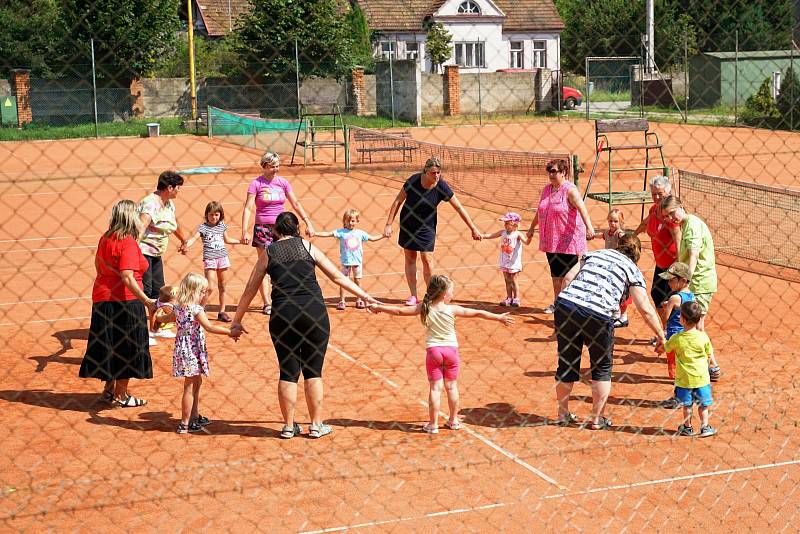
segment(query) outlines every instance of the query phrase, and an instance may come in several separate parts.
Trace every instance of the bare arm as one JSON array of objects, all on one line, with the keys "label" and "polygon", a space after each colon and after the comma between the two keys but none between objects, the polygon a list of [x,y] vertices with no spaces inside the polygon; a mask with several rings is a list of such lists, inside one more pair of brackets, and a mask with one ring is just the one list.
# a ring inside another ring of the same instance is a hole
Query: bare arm
[{"label": "bare arm", "polygon": [[252,300],[258,291],[266,274],[268,259],[268,254],[262,254],[254,265],[247,283],[238,303],[235,315],[232,322],[231,328],[234,329],[234,325],[237,325],[239,330],[246,331],[240,324]]},{"label": "bare arm", "polygon": [[241,243],[246,245],[250,243],[250,239],[248,234],[249,230],[249,223],[250,215],[252,210],[255,205],[255,195],[248,192],[245,202],[242,214],[242,230]]},{"label": "bare arm", "polygon": [[224,243],[229,244],[235,245],[243,243],[238,239],[230,238],[227,231],[226,230],[223,234]]},{"label": "bare arm", "polygon": [[577,209],[586,227],[586,235],[587,239],[593,239],[595,235],[595,231],[592,223],[589,217],[588,212],[581,198],[577,188],[570,188],[568,194],[568,202]]},{"label": "bare arm", "polygon": [[315,237],[334,237],[334,233],[332,232],[316,232],[315,235]]},{"label": "bare arm", "polygon": [[466,210],[460,202],[455,194],[454,194],[449,201],[461,218],[471,231],[473,239],[479,241],[482,239],[482,235],[473,222],[470,217]]},{"label": "bare arm", "polygon": [[497,321],[503,323],[506,327],[514,323],[514,319],[508,312],[501,314],[495,314],[487,311],[464,307],[456,305],[451,305],[451,309],[454,316],[469,318],[478,318]]},{"label": "bare arm", "polygon": [[630,294],[636,307],[642,315],[647,325],[656,336],[657,340],[656,349],[659,352],[663,352],[664,348],[663,346],[666,341],[660,319],[649,299],[645,287],[633,286],[630,289]]},{"label": "bare arm", "polygon": [[152,314],[155,310],[155,300],[147,297],[139,285],[134,276],[134,270],[120,270],[120,276],[121,280],[127,289],[136,296],[136,298],[144,304]]},{"label": "bare arm", "polygon": [[392,306],[376,303],[372,303],[368,305],[368,311],[375,313],[383,312],[391,315],[404,316],[415,316],[420,314],[421,308],[419,304],[413,307],[405,306]]},{"label": "bare arm", "polygon": [[198,231],[193,235],[187,241],[186,239],[185,245],[185,249],[187,249],[192,246],[192,245],[200,236],[200,232]]},{"label": "bare arm", "polygon": [[314,228],[306,212],[300,203],[293,191],[289,191],[286,196],[293,208],[297,213],[300,217],[301,220],[305,223],[306,227],[305,233],[308,238],[314,237],[315,233]]},{"label": "bare arm", "polygon": [[644,218],[634,231],[636,235],[638,235],[645,231],[647,227],[649,220],[650,215],[648,213],[648,216]]},{"label": "bare arm", "polygon": [[700,250],[691,248],[688,251],[688,255],[689,253],[687,264],[689,268],[689,272],[690,278],[693,277],[694,271],[697,265]]},{"label": "bare arm", "polygon": [[534,216],[534,218],[529,228],[526,233],[526,238],[527,242],[524,244],[528,245],[532,240],[535,229],[538,225],[538,209]]},{"label": "bare arm", "polygon": [[485,239],[494,239],[499,238],[502,234],[504,230],[500,230],[492,233],[486,233],[482,234],[482,238]]},{"label": "bare arm", "polygon": [[392,224],[398,212],[400,207],[405,201],[407,197],[405,190],[402,188],[395,198],[389,210],[385,227],[384,232],[384,237],[391,237],[392,231]]},{"label": "bare arm", "polygon": [[668,229],[672,238],[674,243],[679,246],[682,238],[682,231],[680,225],[670,225]]},{"label": "bare arm", "polygon": [[368,241],[378,241],[382,239],[386,238],[386,236],[382,234],[376,234],[374,235],[369,235],[368,237]]},{"label": "bare arm", "polygon": [[369,302],[377,302],[370,295],[346,276],[327,258],[323,252],[322,252],[311,244],[310,253],[317,265],[327,277],[342,288],[359,297]]},{"label": "bare arm", "polygon": [[680,307],[681,302],[681,298],[677,295],[672,295],[667,301],[664,310],[664,317],[668,318],[675,309]]},{"label": "bare arm", "polygon": [[139,214],[141,225],[142,230],[139,239],[141,240],[144,235],[146,230],[149,226],[152,221],[152,219],[150,215],[146,213],[141,213]]},{"label": "bare arm", "polygon": [[580,261],[570,269],[570,270],[564,277],[562,280],[561,292],[562,291],[567,288],[574,279],[579,271],[580,269],[581,263]]},{"label": "bare arm", "polygon": [[201,310],[197,317],[198,321],[204,330],[208,332],[216,334],[231,335],[231,332],[230,328],[212,324],[209,320],[205,312]]}]

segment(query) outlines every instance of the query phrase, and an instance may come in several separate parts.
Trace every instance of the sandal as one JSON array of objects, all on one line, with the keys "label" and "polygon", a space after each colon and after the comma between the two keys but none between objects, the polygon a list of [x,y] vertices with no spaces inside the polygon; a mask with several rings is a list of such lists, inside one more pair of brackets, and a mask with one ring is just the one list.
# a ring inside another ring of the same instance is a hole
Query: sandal
[{"label": "sandal", "polygon": [[147,403],[146,399],[137,398],[129,394],[124,400],[120,399],[116,399],[112,402],[118,407],[138,407],[146,405]]},{"label": "sandal", "polygon": [[270,304],[265,304],[262,309],[262,313],[265,315],[271,315],[271,312],[272,308]]},{"label": "sandal", "polygon": [[202,431],[202,427],[197,423],[193,421],[191,421],[186,425],[182,423],[179,423],[176,430],[177,433],[180,434],[194,433]]},{"label": "sandal", "polygon": [[592,422],[588,427],[592,430],[602,430],[609,429],[612,425],[611,420],[603,416],[601,416],[599,423]]},{"label": "sandal", "polygon": [[106,381],[101,397],[102,400],[106,402],[113,402],[114,400],[113,381]]},{"label": "sandal", "polygon": [[331,434],[333,430],[329,425],[323,423],[318,426],[311,425],[309,428],[309,437],[312,438],[317,439],[327,435]]},{"label": "sandal", "polygon": [[339,310],[345,310],[346,306],[345,301],[339,301],[336,306],[336,309]]},{"label": "sandal", "polygon": [[218,319],[220,322],[229,323],[232,321],[230,317],[224,312],[219,312],[218,315]]},{"label": "sandal", "polygon": [[202,427],[209,425],[211,422],[211,420],[204,416],[198,414],[198,415],[194,420],[195,423]]},{"label": "sandal", "polygon": [[569,412],[566,415],[560,416],[556,421],[557,426],[569,426],[578,422],[578,417],[573,413]]},{"label": "sandal", "polygon": [[362,309],[366,308],[366,304],[363,300],[359,299],[356,302],[356,308],[361,309]]},{"label": "sandal", "polygon": [[448,429],[456,431],[456,430],[460,430],[463,426],[463,425],[460,420],[456,420],[454,421],[449,421],[445,422],[443,426]]},{"label": "sandal", "polygon": [[423,426],[422,431],[429,434],[438,434],[438,426],[432,423],[428,423]]},{"label": "sandal", "polygon": [[281,439],[290,439],[302,433],[302,428],[299,424],[295,422],[293,426],[285,425],[282,429],[280,435]]}]

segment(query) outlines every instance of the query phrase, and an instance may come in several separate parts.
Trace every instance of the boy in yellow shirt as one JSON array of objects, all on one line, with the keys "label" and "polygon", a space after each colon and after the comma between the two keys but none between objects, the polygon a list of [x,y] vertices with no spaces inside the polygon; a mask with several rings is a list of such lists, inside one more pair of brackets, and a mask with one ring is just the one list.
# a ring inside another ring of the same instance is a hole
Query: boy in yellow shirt
[{"label": "boy in yellow shirt", "polygon": [[701,426],[699,437],[708,437],[716,434],[717,430],[709,425],[709,408],[713,403],[708,365],[709,358],[713,358],[713,348],[707,333],[696,328],[704,313],[696,301],[683,302],[680,308],[680,322],[685,331],[673,335],[665,344],[665,350],[674,352],[676,357],[675,395],[683,409],[684,420],[677,430],[680,436],[692,436],[694,432],[692,426],[692,404],[697,403]]}]

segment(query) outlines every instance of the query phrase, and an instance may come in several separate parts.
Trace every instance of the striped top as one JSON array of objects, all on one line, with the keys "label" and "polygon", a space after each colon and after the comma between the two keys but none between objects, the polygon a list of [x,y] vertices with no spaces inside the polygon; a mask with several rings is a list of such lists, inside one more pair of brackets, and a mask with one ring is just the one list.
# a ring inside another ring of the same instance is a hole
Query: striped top
[{"label": "striped top", "polygon": [[201,237],[203,244],[203,259],[206,260],[218,259],[228,256],[228,252],[225,246],[224,238],[224,234],[228,228],[224,221],[220,221],[217,225],[211,226],[206,223],[200,224],[197,230]]},{"label": "striped top", "polygon": [[431,347],[440,346],[457,347],[458,345],[455,329],[455,319],[452,313],[450,306],[443,306],[439,308],[430,307],[426,321],[427,328],[426,337],[426,346]]},{"label": "striped top", "polygon": [[639,268],[626,256],[614,249],[601,249],[586,254],[581,261],[581,268],[569,286],[559,294],[559,298],[572,302],[586,309],[611,319],[619,314],[620,303],[628,298],[630,286],[636,286],[646,288],[646,282]]}]

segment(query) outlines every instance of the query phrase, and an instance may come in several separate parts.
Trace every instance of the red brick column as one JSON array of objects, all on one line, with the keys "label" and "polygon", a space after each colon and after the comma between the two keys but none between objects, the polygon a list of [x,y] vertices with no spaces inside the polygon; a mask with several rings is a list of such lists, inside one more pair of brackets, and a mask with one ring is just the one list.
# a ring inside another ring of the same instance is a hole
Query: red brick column
[{"label": "red brick column", "polygon": [[446,65],[443,78],[444,89],[444,116],[458,116],[461,114],[460,107],[460,80],[459,67],[456,65]]},{"label": "red brick column", "polygon": [[133,78],[130,83],[131,107],[131,112],[133,117],[140,117],[144,116],[145,109],[144,100],[144,86],[141,78]]},{"label": "red brick column", "polygon": [[11,87],[16,96],[18,120],[18,126],[21,127],[32,122],[32,111],[30,99],[30,70],[24,69],[15,69],[11,71]]},{"label": "red brick column", "polygon": [[352,94],[354,102],[354,109],[356,116],[362,116],[366,115],[366,111],[365,98],[366,100],[365,86],[364,69],[359,67],[351,69]]}]

